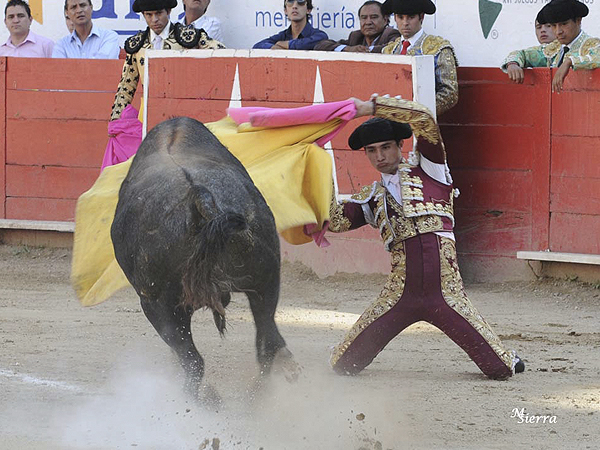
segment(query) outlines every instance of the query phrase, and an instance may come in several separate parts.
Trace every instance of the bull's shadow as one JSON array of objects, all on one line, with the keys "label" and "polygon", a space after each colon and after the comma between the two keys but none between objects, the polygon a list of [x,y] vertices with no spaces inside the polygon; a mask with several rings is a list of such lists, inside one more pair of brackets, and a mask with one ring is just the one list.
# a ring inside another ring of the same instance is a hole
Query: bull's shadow
[{"label": "bull's shadow", "polygon": [[191,317],[198,308],[212,309],[217,328],[221,334],[226,328],[225,309],[230,301],[230,292],[243,292],[247,295],[255,323],[257,356],[262,374],[269,373],[275,356],[294,361],[274,321],[280,287],[280,248],[274,218],[265,200],[242,165],[202,123],[189,118],[176,118],[161,123],[150,131],[140,146],[121,188],[111,232],[116,259],[139,296],[144,313],[162,338],[177,354],[186,374],[186,388],[195,398],[199,393],[204,372],[204,362],[193,341],[191,331]]}]

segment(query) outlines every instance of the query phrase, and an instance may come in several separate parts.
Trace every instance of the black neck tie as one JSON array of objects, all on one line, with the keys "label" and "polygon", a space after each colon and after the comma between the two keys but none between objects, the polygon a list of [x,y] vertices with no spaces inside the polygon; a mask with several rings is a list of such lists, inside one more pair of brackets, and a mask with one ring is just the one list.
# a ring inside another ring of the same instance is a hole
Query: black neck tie
[{"label": "black neck tie", "polygon": [[562,64],[564,60],[565,54],[569,51],[569,47],[565,46],[563,49],[563,51],[558,64],[557,67],[560,67]]}]

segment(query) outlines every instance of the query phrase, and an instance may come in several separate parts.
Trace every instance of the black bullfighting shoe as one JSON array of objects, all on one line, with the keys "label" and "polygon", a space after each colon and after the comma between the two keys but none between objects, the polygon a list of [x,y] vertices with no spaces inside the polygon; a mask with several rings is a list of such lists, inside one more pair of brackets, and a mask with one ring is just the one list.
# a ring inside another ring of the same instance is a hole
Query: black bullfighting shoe
[{"label": "black bullfighting shoe", "polygon": [[525,365],[521,358],[517,355],[515,355],[516,362],[514,368],[515,374],[524,372],[525,368]]}]

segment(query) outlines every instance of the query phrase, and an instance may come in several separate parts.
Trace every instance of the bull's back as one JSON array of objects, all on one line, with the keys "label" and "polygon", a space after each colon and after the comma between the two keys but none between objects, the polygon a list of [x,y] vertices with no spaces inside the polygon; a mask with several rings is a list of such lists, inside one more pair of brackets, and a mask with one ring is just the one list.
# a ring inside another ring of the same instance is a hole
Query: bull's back
[{"label": "bull's back", "polygon": [[218,140],[204,125],[190,118],[176,118],[162,123],[153,129],[142,142],[120,191],[112,232],[116,258],[130,280],[141,275],[134,273],[137,268],[144,267],[144,278],[148,277],[148,282],[163,275],[164,267],[169,267],[169,276],[178,277],[177,269],[192,251],[189,245],[191,234],[195,233],[209,220],[225,212],[241,213],[246,219],[256,246],[279,247],[273,216],[264,199],[253,183],[244,167]]}]

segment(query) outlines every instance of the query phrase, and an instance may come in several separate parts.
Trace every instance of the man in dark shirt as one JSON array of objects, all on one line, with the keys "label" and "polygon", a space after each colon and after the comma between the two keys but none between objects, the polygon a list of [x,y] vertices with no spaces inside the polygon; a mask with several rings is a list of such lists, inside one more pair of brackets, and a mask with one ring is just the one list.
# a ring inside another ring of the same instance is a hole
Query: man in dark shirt
[{"label": "man in dark shirt", "polygon": [[347,39],[343,39],[338,41],[330,40],[326,40],[319,42],[313,50],[330,51],[357,52],[365,52],[380,53],[387,43],[391,42],[400,37],[399,31],[389,26],[389,16],[383,14],[382,9],[382,4],[375,0],[368,0],[362,5],[358,11],[360,26],[360,30],[352,31]]},{"label": "man in dark shirt", "polygon": [[259,49],[279,49],[302,50],[313,50],[315,45],[319,42],[329,38],[325,32],[315,29],[308,21],[309,15],[313,8],[312,0],[284,0],[284,11],[291,24],[287,29],[277,34],[263,40],[255,44],[252,48]]}]

